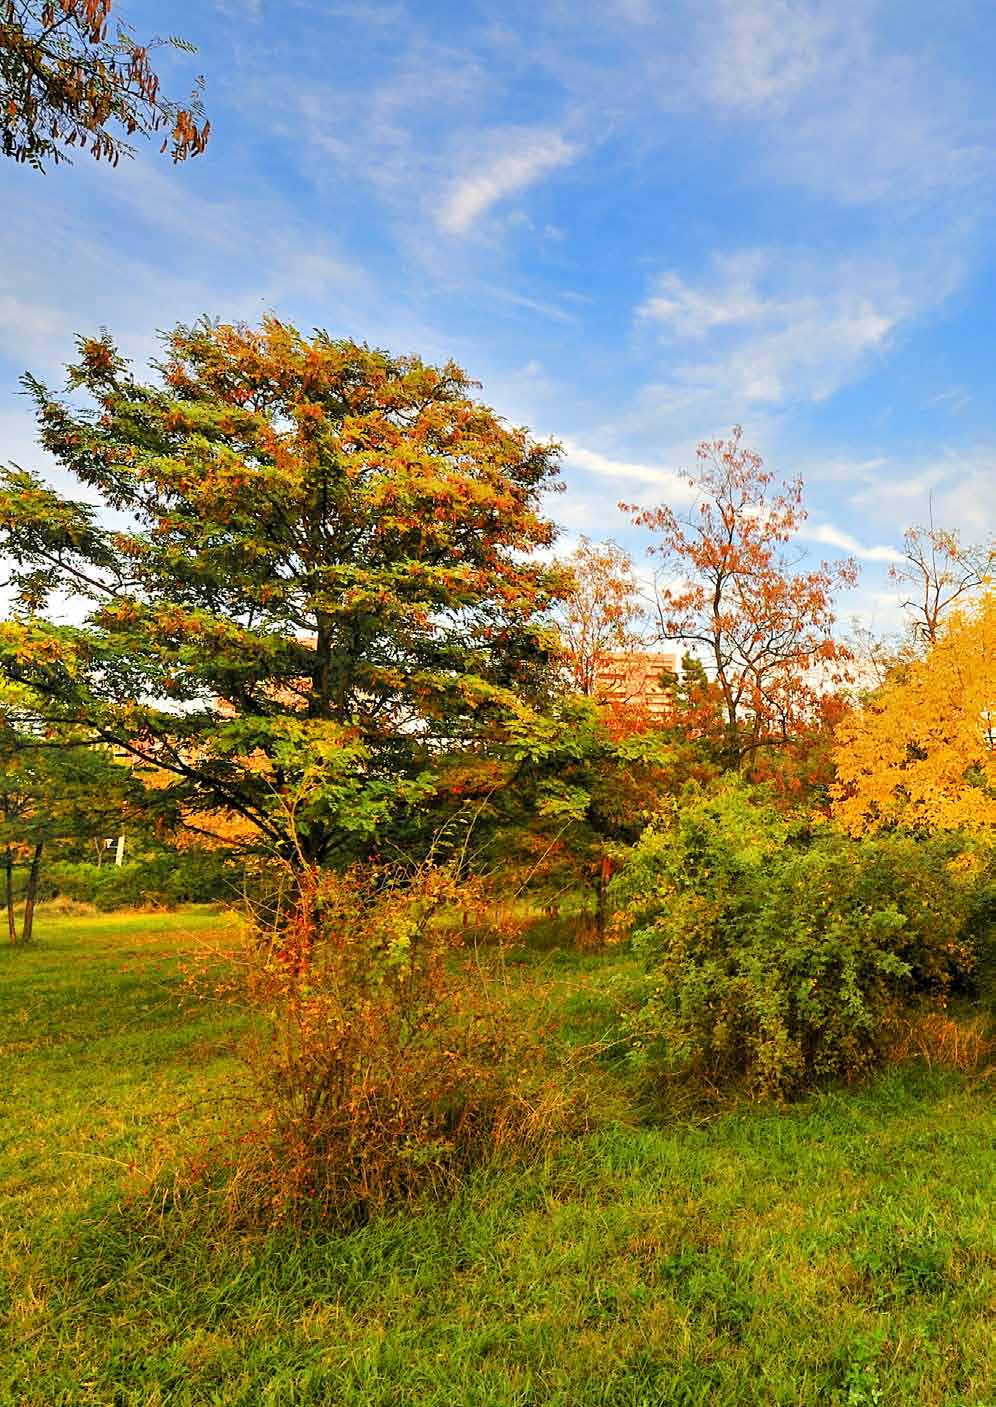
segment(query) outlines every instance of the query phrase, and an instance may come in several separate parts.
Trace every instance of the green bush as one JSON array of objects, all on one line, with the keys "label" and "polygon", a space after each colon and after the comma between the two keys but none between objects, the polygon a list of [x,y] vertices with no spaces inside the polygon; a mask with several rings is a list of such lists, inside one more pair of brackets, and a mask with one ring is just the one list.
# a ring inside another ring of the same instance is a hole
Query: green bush
[{"label": "green bush", "polygon": [[743,785],[727,782],[719,791],[691,799],[665,828],[651,829],[638,844],[617,889],[634,929],[633,944],[646,961],[647,981],[642,1007],[631,1019],[635,1046],[657,1071],[693,1073],[714,1083],[741,1078],[756,1092],[787,1098],[823,1077],[855,1077],[883,1055],[887,1024],[918,993],[942,999],[953,986],[970,982],[976,958],[971,929],[975,888],[972,865],[961,865],[962,845],[957,839],[925,842],[902,836],[855,841],[831,833],[812,840]]},{"label": "green bush", "polygon": [[976,962],[973,974],[973,992],[990,1014],[996,1015],[996,846],[991,846],[976,854],[977,873],[971,894],[968,932],[973,943]]},{"label": "green bush", "polygon": [[[59,861],[43,868],[38,897],[43,900],[61,897],[92,904],[101,911],[130,907],[154,907],[171,908],[182,903],[233,900],[238,894],[238,877],[217,852],[184,851],[135,856],[122,865]],[[23,890],[23,874],[19,886]]]}]

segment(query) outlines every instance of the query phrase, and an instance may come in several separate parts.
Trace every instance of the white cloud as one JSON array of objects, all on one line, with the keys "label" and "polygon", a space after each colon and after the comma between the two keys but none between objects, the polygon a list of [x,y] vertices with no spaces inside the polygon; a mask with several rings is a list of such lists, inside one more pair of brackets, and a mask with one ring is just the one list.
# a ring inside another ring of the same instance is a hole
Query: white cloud
[{"label": "white cloud", "polygon": [[500,301],[526,310],[560,323],[575,323],[578,318],[552,303],[531,298],[508,290],[484,285],[481,289],[482,292]]},{"label": "white cloud", "polygon": [[876,27],[875,7],[862,0],[718,0],[701,11],[697,39],[706,93],[715,112],[736,115],[754,130],[749,162],[777,182],[804,185],[844,203],[874,204],[884,200],[904,208],[942,190],[955,191],[992,171],[992,139],[964,82],[957,82],[912,28],[902,41],[885,42]]},{"label": "white cloud", "polygon": [[969,393],[958,387],[929,396],[922,404],[923,409],[940,407],[954,414],[964,409],[973,399]]},{"label": "white cloud", "polygon": [[767,106],[795,95],[818,77],[826,78],[828,66],[835,66],[832,42],[839,36],[840,24],[837,14],[817,5],[776,0],[720,0],[718,15],[714,9],[707,21],[715,38],[707,47],[707,90],[714,103],[721,106],[738,107]]},{"label": "white cloud", "polygon": [[960,530],[964,542],[992,542],[994,535],[993,501],[996,496],[996,447],[984,445],[965,449],[949,448],[935,458],[897,467],[891,465],[871,478],[851,496],[850,505],[865,517],[892,525],[899,534],[912,524],[922,524],[932,518],[937,527]]},{"label": "white cloud", "polygon": [[575,159],[578,149],[558,133],[545,131],[503,133],[498,151],[487,152],[488,142],[475,159],[475,168],[457,178],[438,211],[437,224],[449,234],[463,234],[499,201],[532,185],[543,176]]},{"label": "white cloud", "polygon": [[[753,250],[733,255],[714,256],[704,277],[696,282],[671,271],[658,278],[650,296],[637,310],[638,326],[652,327],[667,344],[668,384],[674,397],[690,394],[703,404],[713,395],[726,407],[725,420],[752,406],[822,401],[858,374],[891,343],[893,334],[921,311],[939,302],[953,286],[954,271],[870,260],[816,261],[804,253]],[[700,353],[692,360],[682,360],[681,350]]]},{"label": "white cloud", "polygon": [[687,503],[693,501],[695,494],[686,476],[661,466],[611,458],[600,452],[585,448],[570,439],[562,439],[567,464],[599,477],[610,479],[619,485],[620,492],[627,485],[635,483],[650,484],[664,491],[669,502]]},{"label": "white cloud", "polygon": [[886,545],[872,546],[865,546],[852,536],[829,524],[811,526],[807,525],[799,531],[798,536],[803,540],[837,548],[856,558],[868,561],[893,563],[902,561],[904,556],[894,548]]},{"label": "white cloud", "polygon": [[757,320],[765,314],[766,304],[755,289],[755,280],[762,266],[759,256],[749,253],[730,257],[719,256],[715,261],[718,277],[712,288],[693,288],[674,272],[665,273],[658,279],[655,292],[638,310],[638,315],[669,329],[678,337],[701,338],[717,328]]},{"label": "white cloud", "polygon": [[22,297],[13,292],[0,292],[0,336],[10,337],[16,341],[19,347],[26,341],[33,341],[46,338],[60,331],[63,321],[63,314],[58,310]]}]

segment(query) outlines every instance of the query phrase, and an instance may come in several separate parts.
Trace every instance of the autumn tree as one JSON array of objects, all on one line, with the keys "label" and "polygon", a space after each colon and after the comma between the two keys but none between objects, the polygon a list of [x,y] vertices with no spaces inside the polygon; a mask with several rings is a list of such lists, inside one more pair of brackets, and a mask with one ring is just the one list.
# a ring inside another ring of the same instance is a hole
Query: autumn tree
[{"label": "autumn tree", "polygon": [[928,646],[936,642],[943,616],[962,599],[979,591],[989,579],[996,556],[996,547],[963,544],[957,532],[936,528],[932,521],[929,527],[913,526],[904,535],[904,562],[890,567],[890,575],[906,593],[902,605],[910,614],[914,641]]},{"label": "autumn tree", "polygon": [[702,443],[698,448],[699,470],[687,478],[696,500],[688,517],[681,517],[668,505],[648,509],[622,504],[637,525],[649,528],[660,539],[650,549],[662,566],[657,593],[658,638],[699,651],[722,698],[725,765],[740,769],[750,764],[763,749],[788,745],[802,736],[818,712],[819,698],[838,683],[847,652],[833,637],[835,590],[855,583],[858,570],[853,562],[824,563],[808,571],[797,570],[801,559],[788,548],[805,518],[800,478],[779,486],[758,455],[743,446],[741,427],[736,427],[730,439]]},{"label": "autumn tree", "polygon": [[573,689],[585,696],[594,696],[605,662],[613,655],[625,655],[639,650],[645,638],[645,608],[631,558],[625,550],[612,541],[594,543],[582,534],[577,549],[562,562],[570,574],[570,585],[557,613],[564,660]]},{"label": "autumn tree", "polygon": [[840,826],[853,835],[895,827],[918,832],[958,829],[992,833],[996,818],[996,597],[987,592],[975,603],[949,611],[926,655],[902,663],[838,728],[836,755],[837,780],[833,790],[833,813]]},{"label": "autumn tree", "polygon": [[450,813],[440,817],[445,825],[462,820],[469,863],[507,893],[525,891],[553,899],[565,893],[593,896],[596,931],[604,933],[607,910],[607,885],[618,853],[635,841],[666,795],[675,794],[697,771],[699,758],[687,744],[662,731],[617,732],[594,699],[563,692],[541,710],[522,710],[508,717],[486,752],[450,757],[440,782],[440,800],[449,800]]},{"label": "autumn tree", "polygon": [[[215,816],[301,864],[345,863],[382,842],[393,818],[432,797],[440,756],[485,737],[497,719],[543,695],[555,662],[556,640],[546,621],[564,574],[533,553],[552,544],[555,529],[539,512],[541,497],[555,483],[557,446],[536,442],[473,398],[474,385],[454,363],[436,367],[316,332],[310,339],[270,316],[259,328],[203,323],[166,334],[159,381],[137,380],[108,337],[82,341],[68,384],[91,398],[90,410],[58,398],[29,376],[43,445],[86,490],[88,501],[70,501],[29,471],[13,467],[0,478],[0,549],[13,563],[18,616],[0,627],[0,667],[43,699],[43,723],[71,723],[128,754],[149,773],[156,807],[175,821]],[[56,624],[47,606],[56,592],[87,613],[82,625]]]},{"label": "autumn tree", "polygon": [[0,0],[0,148],[4,155],[41,170],[48,159],[54,164],[69,160],[68,149],[77,149],[116,165],[121,156],[133,154],[126,137],[163,133],[162,151],[170,150],[175,163],[204,151],[210,124],[204,119],[202,99],[203,80],[199,77],[186,105],[164,96],[150,58],[151,51],[164,45],[191,53],[194,46],[176,37],[139,44],[127,25],[111,17],[112,0]]}]

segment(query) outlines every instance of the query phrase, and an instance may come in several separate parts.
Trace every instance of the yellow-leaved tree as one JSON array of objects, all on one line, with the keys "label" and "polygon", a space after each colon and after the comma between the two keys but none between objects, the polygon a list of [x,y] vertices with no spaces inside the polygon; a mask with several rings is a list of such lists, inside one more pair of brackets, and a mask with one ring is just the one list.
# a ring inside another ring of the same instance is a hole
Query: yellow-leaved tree
[{"label": "yellow-leaved tree", "polygon": [[875,693],[838,728],[837,780],[832,793],[835,819],[848,832],[855,835],[890,827],[926,832],[957,829],[978,833],[996,829],[996,595],[989,591],[971,605],[949,615],[926,655],[901,665]]}]

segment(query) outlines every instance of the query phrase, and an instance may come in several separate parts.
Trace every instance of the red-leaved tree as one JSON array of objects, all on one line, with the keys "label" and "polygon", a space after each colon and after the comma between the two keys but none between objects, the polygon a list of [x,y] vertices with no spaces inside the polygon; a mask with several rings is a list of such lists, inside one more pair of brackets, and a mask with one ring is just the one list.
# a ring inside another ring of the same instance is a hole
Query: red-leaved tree
[{"label": "red-leaved tree", "polygon": [[697,496],[688,515],[680,518],[669,505],[646,509],[621,503],[636,524],[650,529],[659,539],[650,549],[660,562],[657,593],[657,629],[661,640],[681,643],[699,652],[721,697],[724,764],[737,770],[755,766],[764,750],[800,741],[819,716],[821,699],[842,681],[849,652],[833,635],[835,590],[855,584],[858,570],[853,560],[819,564],[814,570],[797,570],[802,558],[789,547],[806,517],[800,478],[780,485],[758,455],[742,445],[742,429],[735,426],[730,439],[704,442],[698,447],[699,470],[688,479]]}]

